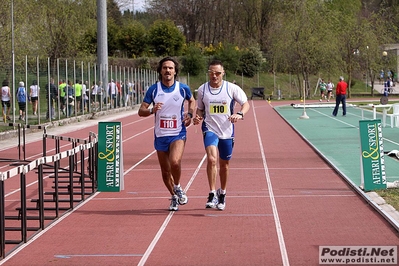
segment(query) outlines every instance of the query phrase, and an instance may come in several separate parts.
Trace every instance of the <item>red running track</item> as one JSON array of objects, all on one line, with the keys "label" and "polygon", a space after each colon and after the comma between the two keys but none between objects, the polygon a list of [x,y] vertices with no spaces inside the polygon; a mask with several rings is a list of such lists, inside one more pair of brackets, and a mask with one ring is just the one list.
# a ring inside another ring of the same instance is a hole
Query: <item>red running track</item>
[{"label": "red running track", "polygon": [[[266,101],[251,101],[251,111],[236,126],[236,138],[233,157],[231,161],[225,211],[204,208],[209,190],[206,176],[205,155],[199,127],[189,126],[188,138],[182,164],[182,186],[187,192],[189,203],[180,207],[179,212],[168,212],[169,196],[163,184],[153,146],[153,118],[140,118],[135,114],[119,119],[123,126],[123,139],[125,179],[125,190],[118,193],[97,193],[73,211],[57,221],[3,260],[0,265],[192,265],[240,266],[245,265],[319,265],[319,246],[397,246],[399,241],[397,232],[341,179],[279,116]],[[72,136],[87,136],[89,130],[96,132],[96,125],[62,135]],[[41,144],[41,140],[28,145],[28,150],[36,150]],[[16,189],[11,183],[8,187]]]}]

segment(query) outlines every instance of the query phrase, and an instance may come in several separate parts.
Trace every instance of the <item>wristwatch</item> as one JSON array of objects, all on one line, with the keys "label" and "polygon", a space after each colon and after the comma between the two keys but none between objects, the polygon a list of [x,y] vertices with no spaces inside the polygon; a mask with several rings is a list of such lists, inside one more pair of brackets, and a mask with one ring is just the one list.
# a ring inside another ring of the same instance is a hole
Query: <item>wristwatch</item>
[{"label": "wristwatch", "polygon": [[186,114],[191,118],[193,118],[193,114],[189,112]]},{"label": "wristwatch", "polygon": [[242,118],[244,118],[244,114],[241,112],[237,112],[237,114],[242,116]]}]

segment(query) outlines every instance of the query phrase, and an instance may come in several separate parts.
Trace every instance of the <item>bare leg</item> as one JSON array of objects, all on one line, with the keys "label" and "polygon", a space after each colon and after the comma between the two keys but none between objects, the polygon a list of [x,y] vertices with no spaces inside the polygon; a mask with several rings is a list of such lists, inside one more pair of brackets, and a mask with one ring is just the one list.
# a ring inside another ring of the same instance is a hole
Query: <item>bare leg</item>
[{"label": "bare leg", "polygon": [[174,195],[174,185],[178,185],[180,181],[181,173],[181,160],[184,149],[185,144],[183,140],[179,140],[174,142],[170,145],[170,151],[168,152],[157,151],[158,159],[161,169],[163,181],[171,195]]},{"label": "bare leg", "polygon": [[174,185],[178,185],[180,184],[181,172],[181,162],[184,150],[185,145],[185,141],[181,140],[179,140],[172,143],[171,142],[170,149],[169,160],[171,169],[171,173],[173,177],[174,183]]},{"label": "bare leg", "polygon": [[169,160],[169,153],[167,152],[157,151],[158,159],[161,168],[162,178],[164,183],[171,195],[174,195],[173,188],[173,179],[171,173],[170,165]]},{"label": "bare leg", "polygon": [[207,158],[207,175],[208,179],[209,187],[211,191],[216,190],[216,186],[217,166],[217,147],[215,146],[209,146],[206,148]]},{"label": "bare leg", "polygon": [[227,185],[227,181],[229,172],[229,160],[224,160],[220,159],[220,176],[221,188],[222,190],[226,190]]}]

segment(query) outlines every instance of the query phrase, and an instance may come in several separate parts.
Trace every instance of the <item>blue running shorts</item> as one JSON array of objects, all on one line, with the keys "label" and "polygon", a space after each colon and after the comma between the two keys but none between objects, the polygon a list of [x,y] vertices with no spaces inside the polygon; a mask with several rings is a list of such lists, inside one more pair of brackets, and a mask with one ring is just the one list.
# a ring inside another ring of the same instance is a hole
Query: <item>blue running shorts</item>
[{"label": "blue running shorts", "polygon": [[176,136],[175,136],[155,137],[154,142],[154,146],[157,151],[159,151],[168,152],[170,146],[174,141],[181,140],[185,141],[186,139],[186,132],[180,132],[180,134]]},{"label": "blue running shorts", "polygon": [[234,143],[234,138],[226,139],[219,139],[217,135],[214,133],[209,131],[205,131],[207,132],[204,132],[204,144],[205,148],[209,146],[214,146],[218,147],[219,155],[220,158],[224,160],[230,160],[232,156],[232,154]]}]

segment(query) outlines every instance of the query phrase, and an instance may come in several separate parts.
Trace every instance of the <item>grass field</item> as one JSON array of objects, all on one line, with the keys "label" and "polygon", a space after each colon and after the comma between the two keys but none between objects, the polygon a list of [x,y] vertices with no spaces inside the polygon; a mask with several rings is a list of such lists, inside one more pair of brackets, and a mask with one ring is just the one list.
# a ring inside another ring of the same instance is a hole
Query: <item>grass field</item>
[{"label": "grass field", "polygon": [[381,190],[377,190],[376,193],[383,198],[386,202],[388,204],[395,208],[397,210],[399,210],[399,188],[391,188],[389,189]]}]

